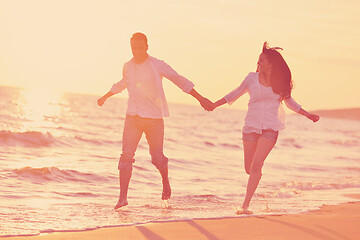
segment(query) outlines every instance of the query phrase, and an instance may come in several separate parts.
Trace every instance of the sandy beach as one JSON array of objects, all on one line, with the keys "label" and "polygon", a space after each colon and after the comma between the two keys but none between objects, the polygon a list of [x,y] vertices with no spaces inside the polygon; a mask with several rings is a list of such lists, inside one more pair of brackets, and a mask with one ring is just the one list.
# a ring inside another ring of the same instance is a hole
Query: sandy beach
[{"label": "sandy beach", "polygon": [[348,195],[355,200],[339,205],[321,207],[321,209],[302,214],[290,215],[266,216],[238,217],[233,217],[217,219],[202,219],[183,221],[151,223],[140,225],[104,228],[90,231],[74,232],[67,232],[44,234],[39,236],[19,237],[11,237],[6,239],[15,240],[61,240],[65,239],[78,240],[134,239],[144,240],[181,239],[209,239],[213,240],[222,239],[226,240],[237,239],[305,239],[309,240],[314,239],[332,240],[339,239],[349,240],[352,239],[359,239],[360,233],[359,222],[360,224],[360,194]]}]

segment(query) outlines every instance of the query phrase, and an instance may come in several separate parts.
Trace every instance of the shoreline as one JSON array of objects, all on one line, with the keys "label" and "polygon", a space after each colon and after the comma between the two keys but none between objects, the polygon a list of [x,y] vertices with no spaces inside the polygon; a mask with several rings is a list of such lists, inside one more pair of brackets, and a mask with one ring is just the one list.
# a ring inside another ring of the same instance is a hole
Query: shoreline
[{"label": "shoreline", "polygon": [[356,120],[360,121],[360,108],[349,108],[345,109],[340,109],[322,110],[315,110],[310,112],[319,115],[320,117],[333,118],[341,119]]},{"label": "shoreline", "polygon": [[360,234],[360,228],[357,227],[360,222],[360,194],[345,194],[355,200],[337,205],[324,205],[319,209],[297,214],[275,215],[233,216],[228,217],[185,220],[163,221],[132,225],[101,227],[102,228],[74,231],[62,231],[47,233],[43,233],[39,235],[2,237],[3,239],[18,240],[42,239],[47,240],[72,239],[85,239],[89,240],[106,239],[129,239],[150,240],[177,239],[210,239],[214,240],[227,239],[297,239],[356,239]]}]

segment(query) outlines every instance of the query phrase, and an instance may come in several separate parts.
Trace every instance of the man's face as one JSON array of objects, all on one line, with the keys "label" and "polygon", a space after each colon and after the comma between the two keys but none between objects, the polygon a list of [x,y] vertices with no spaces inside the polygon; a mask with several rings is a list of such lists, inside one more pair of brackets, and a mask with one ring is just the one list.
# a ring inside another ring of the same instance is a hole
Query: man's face
[{"label": "man's face", "polygon": [[147,55],[148,45],[146,44],[144,40],[132,40],[130,41],[131,45],[132,53],[134,57],[135,58],[139,58],[143,57]]}]

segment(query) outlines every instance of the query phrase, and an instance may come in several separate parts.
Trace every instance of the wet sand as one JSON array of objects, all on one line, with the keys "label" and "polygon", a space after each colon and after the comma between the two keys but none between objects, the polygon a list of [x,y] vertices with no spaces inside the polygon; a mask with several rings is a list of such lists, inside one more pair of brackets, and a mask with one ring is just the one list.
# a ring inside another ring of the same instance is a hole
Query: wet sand
[{"label": "wet sand", "polygon": [[331,240],[340,239],[347,240],[354,239],[359,239],[360,233],[360,194],[347,195],[355,200],[343,204],[331,206],[324,206],[319,209],[305,213],[292,215],[236,217],[232,217],[215,219],[202,219],[182,221],[151,223],[141,225],[103,228],[90,231],[53,233],[27,237],[11,237],[6,239],[15,240],[69,240],[105,240],[109,239],[154,240],[159,240],[168,239],[175,240],[204,239],[213,240],[222,239],[226,240],[237,239],[280,239],[307,240],[316,239]]}]

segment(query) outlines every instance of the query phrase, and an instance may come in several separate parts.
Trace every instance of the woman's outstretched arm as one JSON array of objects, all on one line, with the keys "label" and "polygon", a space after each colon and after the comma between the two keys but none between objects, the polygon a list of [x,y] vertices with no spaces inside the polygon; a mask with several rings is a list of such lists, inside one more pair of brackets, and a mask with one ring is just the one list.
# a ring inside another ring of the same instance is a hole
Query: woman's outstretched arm
[{"label": "woman's outstretched arm", "polygon": [[224,103],[228,103],[227,102],[225,98],[221,98],[220,100],[216,101],[213,105],[213,109],[214,109],[220,106],[226,104]]},{"label": "woman's outstretched arm", "polygon": [[302,108],[299,108],[301,109],[297,112],[300,114],[306,117],[314,122],[316,122],[321,118],[318,115],[314,114],[312,114],[308,112]]},{"label": "woman's outstretched arm", "polygon": [[312,114],[303,109],[292,97],[291,97],[284,99],[284,101],[287,107],[295,112],[296,112],[306,117],[314,122],[316,122],[321,118],[318,115]]}]

